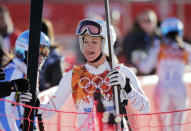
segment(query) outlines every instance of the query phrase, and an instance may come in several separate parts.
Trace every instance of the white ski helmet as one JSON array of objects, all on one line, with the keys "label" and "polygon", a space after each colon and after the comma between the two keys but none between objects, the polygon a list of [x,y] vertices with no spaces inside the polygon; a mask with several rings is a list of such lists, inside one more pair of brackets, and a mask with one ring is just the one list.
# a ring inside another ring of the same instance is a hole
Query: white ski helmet
[{"label": "white ski helmet", "polygon": [[[108,55],[109,55],[108,41],[107,36],[107,26],[105,21],[101,20],[97,20],[83,19],[85,20],[81,20],[78,25],[76,30],[76,34],[79,35],[79,39],[80,49],[83,54],[82,44],[83,46],[83,39],[84,35],[88,33],[89,34],[93,36],[101,36],[103,38],[102,43],[102,49],[101,49],[103,54]],[[116,34],[114,29],[112,25],[110,27],[110,35],[111,39],[111,43],[114,47],[114,44],[116,40]],[[99,31],[94,34],[88,26],[93,26],[91,25],[98,27],[100,27]],[[84,26],[85,28],[82,27]]]},{"label": "white ski helmet", "polygon": [[[25,30],[27,31],[22,32],[18,37],[15,44],[15,51],[16,57],[20,59],[22,62],[25,58],[26,60],[25,52],[28,52],[29,38],[29,30]],[[40,41],[40,45],[43,46],[50,48],[48,47],[50,47],[49,38],[42,32],[41,31]]]}]

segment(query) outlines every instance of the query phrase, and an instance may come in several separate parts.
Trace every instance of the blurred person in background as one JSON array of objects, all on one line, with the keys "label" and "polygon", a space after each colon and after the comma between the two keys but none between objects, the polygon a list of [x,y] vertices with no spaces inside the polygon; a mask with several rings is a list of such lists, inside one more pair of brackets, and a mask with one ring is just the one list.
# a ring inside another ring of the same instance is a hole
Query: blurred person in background
[{"label": "blurred person in background", "polygon": [[[11,81],[22,78],[26,78],[27,76],[27,57],[28,53],[29,37],[29,30],[25,30],[27,31],[22,32],[17,39],[15,45],[15,57],[14,55],[12,59],[10,56],[10,59],[5,66],[4,70],[6,77],[5,81]],[[10,131],[14,130],[12,131],[22,130],[22,120],[23,111],[24,111],[22,106],[13,104],[9,102],[4,101],[0,101],[0,115],[0,130]],[[49,49],[50,45],[49,43],[49,39],[45,34],[41,32],[40,43],[38,67],[39,69],[40,70],[45,60],[49,53]],[[14,92],[16,93],[11,93],[11,95],[3,99],[7,100],[17,103],[21,102],[20,101],[20,96],[19,98],[20,93],[18,92]]]},{"label": "blurred person in background", "polygon": [[162,41],[155,41],[153,45],[149,51],[148,57],[141,61],[137,60],[136,62],[137,66],[141,72],[146,74],[152,70],[153,68],[157,68],[157,73],[159,80],[154,92],[154,98],[158,111],[163,112],[177,111],[177,112],[161,114],[160,118],[164,125],[163,130],[165,131],[167,130],[178,131],[182,130],[181,124],[184,124],[185,116],[185,111],[178,111],[176,110],[185,110],[188,105],[188,99],[185,85],[183,79],[184,71],[186,65],[191,64],[191,46],[183,41],[183,24],[178,18],[170,17],[163,20],[161,24]]},{"label": "blurred person in background", "polygon": [[[123,43],[123,55],[125,56],[126,60],[126,64],[129,66],[136,67],[135,63],[134,62],[134,58],[138,57],[141,59],[145,58],[147,55],[149,50],[152,45],[154,40],[157,39],[159,39],[159,35],[157,33],[157,17],[154,11],[149,9],[146,9],[137,16],[134,22],[132,29],[128,32],[124,38]],[[137,74],[140,75],[142,75],[141,74],[137,68]],[[153,71],[149,72],[147,73],[149,74],[153,72]]]},{"label": "blurred person in background", "polygon": [[64,73],[64,71],[62,67],[61,66],[61,62],[63,61],[64,57],[62,56],[61,55],[58,48],[60,48],[59,47],[58,43],[55,42],[54,29],[52,24],[50,20],[46,19],[43,19],[42,22],[42,32],[43,32],[49,37],[50,41],[50,51],[49,55],[45,61],[45,62],[39,74],[39,90],[42,91],[51,87],[58,85],[62,77],[62,73]]},{"label": "blurred person in background", "polygon": [[0,66],[2,66],[3,59],[4,53],[7,54],[5,53],[9,53],[13,51],[14,51],[15,43],[16,40],[18,36],[21,32],[21,31],[15,28],[13,24],[13,22],[10,15],[8,8],[4,6],[0,5],[0,60],[1,64]]}]

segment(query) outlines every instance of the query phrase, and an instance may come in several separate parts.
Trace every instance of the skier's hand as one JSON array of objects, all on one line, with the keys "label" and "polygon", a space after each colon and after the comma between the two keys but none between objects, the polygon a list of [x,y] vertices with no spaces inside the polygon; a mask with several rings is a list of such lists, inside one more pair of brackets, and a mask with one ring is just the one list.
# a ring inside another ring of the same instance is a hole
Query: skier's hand
[{"label": "skier's hand", "polygon": [[116,86],[120,85],[121,88],[124,88],[126,84],[126,79],[124,75],[117,69],[112,69],[108,74],[107,76],[109,79],[110,86]]},{"label": "skier's hand", "polygon": [[35,99],[35,107],[39,107],[40,103],[40,102],[37,96],[38,96],[39,92],[38,88],[37,90],[36,88],[36,92],[34,96],[32,96],[32,93],[28,92],[24,92],[20,94],[20,101],[23,103],[29,102],[33,99]]},{"label": "skier's hand", "polygon": [[5,72],[4,74],[3,69],[0,68],[0,80],[4,80],[5,78]]},{"label": "skier's hand", "polygon": [[[20,96],[20,102],[25,103],[23,104],[28,103],[33,99],[36,99],[35,100],[35,105],[33,106],[38,107],[40,106],[40,101],[38,97],[37,98],[37,94],[35,94],[34,98],[33,98],[31,93],[29,92],[24,92],[26,93],[21,93]],[[38,115],[38,109],[34,109],[34,115]],[[36,92],[38,92],[37,90]]]},{"label": "skier's hand", "polygon": [[12,80],[11,83],[13,87],[12,91],[26,92],[28,92],[30,88],[29,80],[28,79],[24,79],[22,78],[20,79]]},{"label": "skier's hand", "polygon": [[[20,101],[23,103],[30,102],[32,99],[32,94],[29,92],[25,92],[27,93],[21,93],[20,96]],[[39,98],[37,97],[33,98],[35,99],[35,107],[39,107],[40,103]]]},{"label": "skier's hand", "polygon": [[29,102],[32,100],[32,94],[29,92],[24,92],[26,93],[21,93],[20,96],[20,102],[24,103]]},{"label": "skier's hand", "polygon": [[129,81],[130,81],[130,79],[125,77],[118,69],[115,69],[111,70],[108,74],[108,75],[110,86],[116,86],[120,85],[121,88],[120,93],[120,99],[122,103],[123,101],[126,106],[127,104],[128,95],[127,94],[132,90],[132,86],[131,88]]}]

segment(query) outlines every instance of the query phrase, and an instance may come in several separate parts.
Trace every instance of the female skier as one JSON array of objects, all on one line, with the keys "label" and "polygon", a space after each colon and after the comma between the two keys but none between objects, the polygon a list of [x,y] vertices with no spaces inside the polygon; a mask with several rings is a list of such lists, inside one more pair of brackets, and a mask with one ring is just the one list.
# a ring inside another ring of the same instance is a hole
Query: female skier
[{"label": "female skier", "polygon": [[[144,73],[148,72],[155,67],[157,67],[157,74],[159,79],[154,94],[154,98],[157,108],[161,112],[166,112],[186,109],[187,105],[187,96],[186,89],[185,85],[183,81],[183,77],[185,66],[191,62],[191,47],[186,43],[182,40],[183,32],[183,26],[182,22],[178,19],[173,17],[170,17],[163,20],[161,25],[161,29],[163,37],[162,42],[156,40],[150,51],[148,58],[140,62],[137,61],[138,68]],[[174,131],[181,130],[180,124],[182,124],[185,116],[185,112],[178,111],[173,113],[161,114],[160,118],[163,123],[164,121],[164,130],[172,129]]]},{"label": "female skier", "polygon": [[[126,99],[129,99],[137,110],[143,113],[148,113],[150,109],[150,105],[148,100],[140,86],[134,73],[128,68],[120,64],[117,65],[114,69],[110,69],[108,55],[108,48],[106,28],[106,21],[101,21],[84,19],[80,21],[77,28],[76,33],[79,37],[79,41],[81,52],[83,53],[86,63],[85,65],[78,66],[74,66],[73,69],[66,73],[61,80],[59,84],[58,88],[56,92],[51,99],[46,105],[40,105],[42,108],[58,110],[60,109],[71,93],[78,115],[78,123],[79,129],[84,130],[94,130],[93,119],[94,117],[90,114],[93,112],[94,102],[94,92],[99,90],[102,96],[102,101],[105,108],[105,111],[110,113],[114,112],[114,108],[113,95],[111,86],[120,85],[121,89],[125,90],[126,95]],[[42,117],[49,117],[53,115],[53,112],[47,112],[39,109],[38,113],[42,114]],[[116,35],[113,28],[111,26],[112,42],[113,46],[116,39]],[[27,95],[23,94],[21,98],[24,103],[31,99]],[[124,97],[120,100],[125,99],[125,98]],[[126,86],[130,84],[129,81],[131,86]]]},{"label": "female skier", "polygon": [[[27,57],[29,41],[29,30],[27,30],[20,34],[16,41],[15,46],[15,56],[6,66],[4,70],[6,77],[5,81],[9,81],[21,78],[25,78],[27,74]],[[0,129],[3,130],[9,131],[14,130],[14,131],[19,130],[21,130],[21,121],[23,113],[23,107],[18,105],[15,105],[9,102],[4,101],[0,101],[0,115]],[[39,71],[45,59],[48,55],[49,51],[49,40],[47,36],[43,33],[41,33],[40,44],[39,63],[38,61],[39,67]],[[19,98],[19,94],[17,91],[16,93],[12,93],[10,96],[3,98],[6,100],[12,101],[18,103],[20,102]],[[1,116],[4,115],[8,117]],[[11,115],[12,113],[12,117]]]}]

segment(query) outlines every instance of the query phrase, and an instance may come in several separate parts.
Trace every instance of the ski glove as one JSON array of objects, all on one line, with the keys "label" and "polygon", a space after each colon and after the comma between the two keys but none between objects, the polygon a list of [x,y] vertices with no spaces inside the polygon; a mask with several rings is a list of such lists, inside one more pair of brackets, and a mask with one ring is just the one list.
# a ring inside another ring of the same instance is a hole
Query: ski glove
[{"label": "ski glove", "polygon": [[23,92],[28,92],[30,88],[29,80],[27,79],[22,78],[20,79],[12,80],[11,82],[12,88],[13,86],[12,92],[16,91]]},{"label": "ski glove", "polygon": [[125,105],[127,105],[127,102],[128,97],[127,95],[132,89],[132,88],[129,82],[130,82],[130,79],[126,78],[118,69],[112,69],[108,74],[108,75],[110,86],[116,86],[120,85],[121,88],[120,93],[120,98],[121,102],[122,102],[126,103]]},{"label": "ski glove", "polygon": [[126,79],[124,75],[117,69],[113,69],[108,73],[107,77],[109,78],[109,82],[110,84],[108,85],[112,86],[116,86],[120,85],[121,88],[124,88],[126,84]]},{"label": "ski glove", "polygon": [[20,102],[24,103],[29,102],[32,100],[32,94],[29,92],[24,92],[26,93],[21,93],[20,96]]},{"label": "ski glove", "polygon": [[37,88],[36,91],[36,92],[33,98],[32,93],[28,92],[22,93],[20,95],[20,101],[23,103],[29,102],[33,99],[35,99],[35,107],[39,107],[40,103],[40,102],[37,96],[38,96],[39,92]]},{"label": "ski glove", "polygon": [[[20,96],[20,102],[25,103],[27,102],[28,103],[33,99],[32,94],[29,92],[24,92],[26,93],[21,93]],[[35,105],[33,106],[38,107],[40,106],[40,101],[38,97],[37,98],[37,93],[36,93],[34,98],[35,100]],[[38,114],[38,109],[34,109],[34,115],[38,116],[36,115],[38,115],[37,112]]]},{"label": "ski glove", "polygon": [[4,80],[5,78],[5,72],[4,74],[3,69],[0,69],[0,80]]}]

